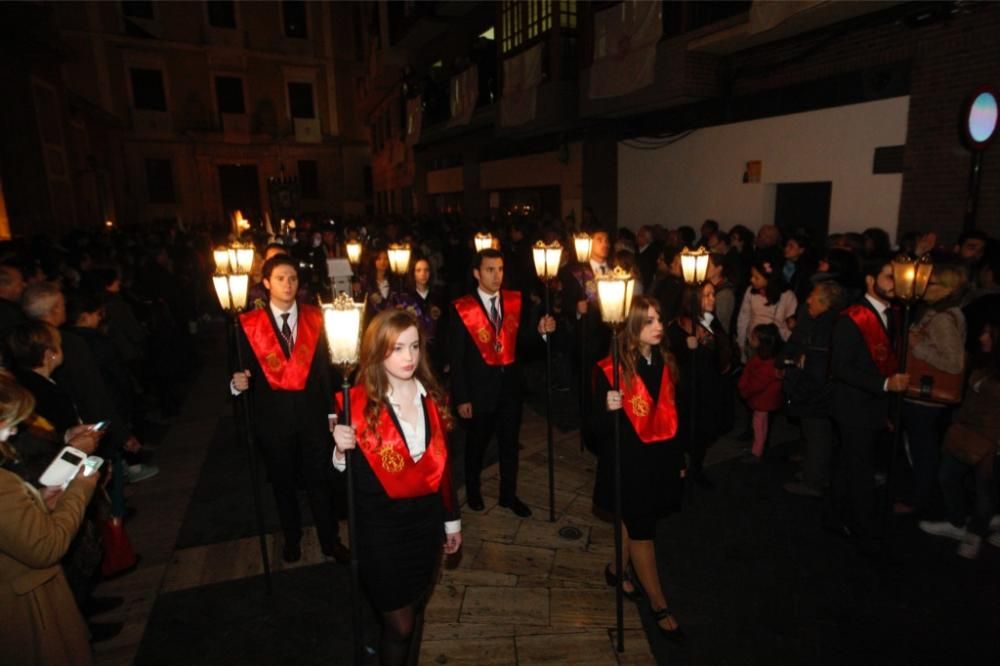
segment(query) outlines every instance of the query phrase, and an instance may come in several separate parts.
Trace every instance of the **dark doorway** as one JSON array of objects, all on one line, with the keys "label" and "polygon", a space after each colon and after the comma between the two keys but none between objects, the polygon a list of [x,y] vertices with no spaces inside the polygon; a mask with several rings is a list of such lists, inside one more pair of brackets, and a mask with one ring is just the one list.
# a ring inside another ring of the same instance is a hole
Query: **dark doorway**
[{"label": "dark doorway", "polygon": [[814,245],[822,245],[829,231],[829,214],[832,186],[832,182],[814,182],[810,183],[777,184],[774,223],[786,238],[793,234],[804,233],[808,236]]},{"label": "dark doorway", "polygon": [[261,213],[261,202],[257,167],[253,165],[219,165],[218,169],[221,199],[226,223],[232,222],[234,212],[239,210],[245,218],[253,224],[260,221]]}]

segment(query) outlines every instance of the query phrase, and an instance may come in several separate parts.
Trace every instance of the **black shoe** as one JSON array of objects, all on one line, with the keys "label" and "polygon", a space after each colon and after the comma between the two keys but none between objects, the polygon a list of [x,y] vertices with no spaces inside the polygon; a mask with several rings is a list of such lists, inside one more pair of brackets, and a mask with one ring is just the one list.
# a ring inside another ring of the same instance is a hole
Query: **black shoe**
[{"label": "black shoe", "polygon": [[524,518],[528,518],[533,514],[529,507],[516,497],[506,500],[502,500],[499,502],[499,506],[510,510],[519,517]]},{"label": "black shoe", "polygon": [[[634,603],[638,603],[642,598],[642,594],[638,586],[634,583],[631,576],[626,569],[625,582],[631,584],[633,589],[630,591],[623,586],[622,590],[624,597]],[[618,577],[612,571],[609,563],[604,570],[605,581],[609,587],[617,587],[618,581]]]},{"label": "black shoe", "polygon": [[467,491],[467,504],[469,509],[477,512],[482,511],[486,508],[481,495],[479,492],[471,492]]},{"label": "black shoe", "polygon": [[682,644],[687,637],[679,625],[673,630],[664,629],[658,622],[669,617],[673,617],[668,608],[663,608],[658,610],[651,609],[652,615],[661,636],[676,644]]},{"label": "black shoe", "polygon": [[113,623],[88,623],[91,643],[96,643],[108,640],[118,635],[121,631],[123,627],[123,623],[119,622]]},{"label": "black shoe", "polygon": [[302,555],[300,541],[286,541],[282,551],[283,560],[288,563],[293,563],[299,561]]},{"label": "black shoe", "polygon": [[95,597],[91,596],[83,605],[81,609],[82,613],[86,617],[103,614],[121,606],[124,601],[123,597],[118,596],[104,597]]},{"label": "black shoe", "polygon": [[331,549],[321,549],[324,556],[333,558],[340,565],[349,564],[351,555],[348,548],[338,541]]}]

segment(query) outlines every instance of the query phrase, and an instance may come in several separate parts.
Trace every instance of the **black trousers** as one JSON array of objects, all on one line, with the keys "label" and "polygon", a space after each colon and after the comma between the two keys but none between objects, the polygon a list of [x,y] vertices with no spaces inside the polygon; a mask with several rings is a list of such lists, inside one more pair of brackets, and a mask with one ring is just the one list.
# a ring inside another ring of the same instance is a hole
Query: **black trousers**
[{"label": "black trousers", "polygon": [[336,505],[337,495],[334,479],[317,475],[315,470],[303,470],[303,460],[309,461],[314,444],[305,433],[291,433],[284,442],[269,441],[262,443],[261,449],[271,484],[280,523],[287,541],[298,542],[302,535],[302,520],[298,497],[299,488],[304,486],[315,523],[320,544],[324,552],[330,552],[339,539]]},{"label": "black trousers", "polygon": [[836,518],[863,537],[874,537],[876,533],[877,515],[874,474],[874,448],[881,435],[881,430],[860,428],[839,420],[840,445],[837,454],[831,494],[833,511]]},{"label": "black trousers", "polygon": [[500,501],[510,500],[516,497],[517,478],[519,462],[519,433],[522,416],[522,401],[520,395],[509,391],[504,391],[494,409],[488,410],[473,403],[472,414],[466,438],[465,471],[467,495],[480,493],[480,479],[486,447],[492,435],[496,433],[500,470]]}]

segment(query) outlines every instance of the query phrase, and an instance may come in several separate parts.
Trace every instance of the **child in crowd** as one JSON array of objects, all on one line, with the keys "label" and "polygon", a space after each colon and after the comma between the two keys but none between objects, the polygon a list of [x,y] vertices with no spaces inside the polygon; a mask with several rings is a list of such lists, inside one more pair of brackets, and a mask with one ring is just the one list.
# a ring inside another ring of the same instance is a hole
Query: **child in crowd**
[{"label": "child in crowd", "polygon": [[752,411],[753,444],[749,455],[744,458],[744,462],[755,463],[761,460],[768,434],[770,413],[779,410],[783,404],[782,381],[782,373],[775,363],[783,340],[776,324],[761,324],[754,327],[749,338],[749,346],[752,353],[741,375],[738,386],[740,394]]}]

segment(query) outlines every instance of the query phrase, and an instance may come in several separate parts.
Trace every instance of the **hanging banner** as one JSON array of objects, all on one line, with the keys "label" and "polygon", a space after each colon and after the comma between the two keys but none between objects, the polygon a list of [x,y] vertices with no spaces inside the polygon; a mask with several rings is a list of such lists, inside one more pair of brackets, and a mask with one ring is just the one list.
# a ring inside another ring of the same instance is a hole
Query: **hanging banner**
[{"label": "hanging banner", "polygon": [[658,2],[639,2],[635,0],[628,0],[608,9],[594,13],[594,59],[591,67],[588,95],[590,99],[610,98],[628,94],[652,84],[655,76],[656,47],[662,35],[662,5]]},{"label": "hanging banner", "polygon": [[478,69],[477,65],[473,65],[451,79],[450,86],[450,104],[451,118],[448,124],[449,127],[468,125],[478,102],[479,85],[478,78]]},{"label": "hanging banner", "polygon": [[537,45],[511,58],[504,60],[503,67],[503,89],[501,103],[501,125],[507,127],[519,126],[534,120],[536,114],[537,98],[537,90],[542,80],[542,58],[543,54],[542,43]]},{"label": "hanging banner", "polygon": [[411,147],[419,142],[422,129],[422,125],[423,105],[422,96],[418,96],[407,100],[406,105],[407,119],[406,128],[406,137],[405,142],[408,147]]}]

